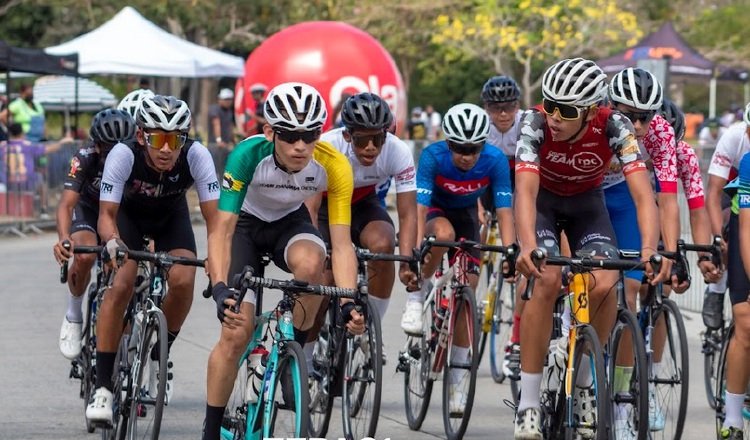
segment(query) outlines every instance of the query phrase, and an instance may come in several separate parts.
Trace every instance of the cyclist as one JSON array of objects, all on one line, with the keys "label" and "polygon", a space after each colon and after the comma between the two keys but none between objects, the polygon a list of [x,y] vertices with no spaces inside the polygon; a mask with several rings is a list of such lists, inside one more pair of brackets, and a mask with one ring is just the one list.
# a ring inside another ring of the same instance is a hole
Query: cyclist
[{"label": "cyclist", "polygon": [[123,110],[130,114],[133,119],[137,120],[139,110],[143,99],[155,96],[154,92],[149,89],[136,89],[127,94],[117,105],[117,110]]},{"label": "cyclist", "polygon": [[[270,91],[263,108],[266,121],[262,135],[255,135],[238,144],[229,159],[223,175],[217,230],[208,240],[209,268],[218,317],[222,324],[220,336],[208,359],[206,417],[204,440],[218,440],[225,408],[232,391],[238,368],[238,361],[252,336],[254,323],[255,294],[249,291],[237,314],[228,307],[235,304],[234,293],[226,284],[229,277],[240,273],[247,264],[258,270],[262,253],[272,253],[275,264],[282,269],[292,273],[295,279],[316,283],[322,280],[326,251],[322,237],[311,221],[318,213],[311,214],[302,202],[322,191],[327,191],[333,274],[338,287],[356,288],[357,261],[351,241],[350,222],[353,179],[351,167],[346,157],[328,143],[319,140],[327,115],[324,102],[318,91],[306,84],[291,82],[278,85]],[[295,337],[303,346],[324,297],[306,296],[295,305]],[[354,309],[353,303],[347,302],[342,305],[342,313],[352,319],[345,325],[351,333],[363,333],[365,320]]]},{"label": "cyclist", "polygon": [[[395,229],[389,214],[381,204],[376,192],[377,188],[394,177],[397,196],[396,202],[399,221],[399,254],[409,256],[416,245],[417,220],[415,168],[412,154],[407,145],[396,136],[386,131],[391,125],[393,117],[387,103],[380,97],[372,93],[364,92],[349,97],[343,104],[341,116],[344,127],[330,131],[322,135],[321,140],[328,142],[347,157],[352,167],[354,176],[354,191],[351,207],[351,230],[352,242],[373,252],[393,254],[395,247]],[[370,275],[368,300],[377,310],[382,322],[387,309],[395,276],[393,263],[385,261],[372,261],[367,264]],[[327,197],[323,197],[321,207],[318,211],[318,228],[326,241],[330,243],[330,235],[328,230]],[[418,288],[416,276],[406,263],[401,263],[398,277],[404,285],[412,289]]]},{"label": "cyclist", "polygon": [[[460,238],[479,240],[479,223],[477,215],[477,200],[486,191],[491,191],[496,212],[500,224],[503,243],[515,243],[515,237],[511,207],[512,196],[507,161],[502,153],[495,147],[485,148],[490,122],[487,113],[476,105],[463,103],[450,108],[442,121],[442,129],[446,140],[432,143],[421,154],[417,171],[418,237],[422,237],[426,234],[435,235],[436,239],[452,241]],[[402,318],[401,327],[407,334],[422,334],[422,305],[431,287],[429,282],[425,282],[420,290],[410,293]],[[467,361],[469,341],[465,341],[465,320],[459,320],[451,361],[460,364]],[[422,277],[427,280],[434,274],[446,250],[442,248],[432,248],[430,256],[423,266]],[[451,413],[462,414],[465,403],[460,392],[453,394],[449,404]],[[470,282],[473,289],[477,282],[479,251],[471,250],[474,261],[470,270]],[[460,382],[462,371],[457,369],[451,379],[453,383]]]},{"label": "cyclist", "polygon": [[[594,62],[580,58],[562,60],[549,67],[542,78],[543,106],[527,113],[524,118],[516,154],[516,185],[515,216],[521,248],[517,268],[525,277],[538,277],[532,297],[524,307],[521,323],[521,398],[516,412],[515,439],[542,439],[539,397],[543,367],[551,330],[551,315],[561,284],[561,272],[559,268],[543,267],[538,271],[531,259],[531,251],[538,246],[546,248],[551,256],[559,253],[560,233],[565,232],[573,252],[583,249],[594,250],[597,256],[616,255],[616,242],[600,186],[608,163],[614,154],[621,160],[627,183],[635,200],[643,239],[642,258],[646,260],[655,253],[658,237],[658,212],[631,122],[619,113],[597,105],[606,90],[606,76]],[[610,271],[596,271],[590,295],[593,324],[601,340],[606,340],[614,325],[616,297],[607,293],[615,284],[618,273]],[[592,408],[596,405],[590,392],[575,397],[574,408],[577,419],[592,422]],[[592,386],[590,368],[578,373],[579,386]],[[667,262],[653,282],[663,280],[669,269]],[[588,438],[594,433],[582,428],[578,433]],[[585,358],[581,366],[590,366]]]},{"label": "cyclist", "polygon": [[[189,138],[188,133],[191,123],[191,113],[186,103],[174,97],[156,95],[143,98],[137,119],[136,142],[132,147],[122,143],[116,145],[107,157],[101,182],[98,233],[111,259],[117,247],[140,248],[145,234],[154,239],[155,251],[165,251],[176,256],[195,258],[196,246],[185,193],[194,183],[198,193],[201,211],[206,222],[208,235],[214,234],[219,188],[210,154],[202,144]],[[100,307],[97,323],[96,390],[86,410],[86,417],[93,422],[112,423],[112,379],[115,357],[122,330],[122,318],[132,295],[138,266],[134,260],[126,260],[116,272],[112,286],[107,292]],[[167,320],[169,348],[174,342],[189,311],[193,298],[195,267],[176,265],[168,271],[169,293],[164,302],[163,310]],[[171,401],[173,390],[171,363],[163,359],[152,359],[153,362],[168,362],[166,403]],[[150,389],[156,387],[156,377],[150,377]],[[149,369],[155,374],[157,367]]]},{"label": "cyclist", "polygon": [[[73,255],[72,249],[77,245],[94,246],[98,244],[96,231],[99,208],[99,189],[105,160],[114,145],[120,142],[132,143],[135,133],[135,122],[126,111],[107,109],[101,111],[94,116],[89,133],[91,143],[77,152],[71,160],[57,212],[57,229],[59,240],[53,247],[53,252],[59,264],[66,264]],[[89,282],[91,269],[97,258],[92,254],[79,254],[74,259],[68,274],[68,287],[70,292],[67,309],[60,332],[59,347],[65,357],[72,360],[80,354],[81,348],[82,306],[83,295]],[[69,250],[63,246],[66,242],[72,246]]]},{"label": "cyclist", "polygon": [[[731,126],[719,140],[708,170],[709,180],[706,203],[714,234],[721,234],[722,228],[721,195],[732,168],[739,169],[741,174],[738,194],[732,202],[732,210],[728,226],[728,278],[727,282],[730,294],[735,330],[729,345],[727,356],[727,371],[725,401],[725,417],[720,433],[722,439],[742,439],[744,422],[742,416],[746,387],[748,383],[748,365],[750,361],[750,306],[747,301],[750,285],[746,268],[747,264],[746,234],[740,233],[742,225],[747,228],[747,223],[740,224],[740,216],[746,217],[748,204],[747,153],[750,149],[750,103],[745,108],[742,121]],[[740,166],[741,160],[744,168]]]}]

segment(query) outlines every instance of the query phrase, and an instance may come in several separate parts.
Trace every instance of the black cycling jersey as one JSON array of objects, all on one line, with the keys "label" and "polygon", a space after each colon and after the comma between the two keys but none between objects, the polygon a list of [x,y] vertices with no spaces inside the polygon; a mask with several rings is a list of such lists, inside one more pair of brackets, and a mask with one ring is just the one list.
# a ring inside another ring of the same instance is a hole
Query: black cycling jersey
[{"label": "black cycling jersey", "polygon": [[104,167],[104,163],[100,159],[101,155],[98,153],[93,145],[89,145],[78,150],[75,155],[71,158],[69,171],[64,182],[64,189],[74,191],[80,194],[79,203],[83,204],[89,207],[94,207],[98,209],[100,184]]}]

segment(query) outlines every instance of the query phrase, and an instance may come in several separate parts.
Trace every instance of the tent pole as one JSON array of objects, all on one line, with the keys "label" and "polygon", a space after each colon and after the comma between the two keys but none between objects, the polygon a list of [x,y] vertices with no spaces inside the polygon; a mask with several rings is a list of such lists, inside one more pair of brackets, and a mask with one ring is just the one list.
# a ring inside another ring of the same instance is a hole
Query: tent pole
[{"label": "tent pole", "polygon": [[744,84],[744,103],[746,106],[749,102],[750,104],[750,82],[746,81]]},{"label": "tent pole", "polygon": [[72,131],[74,137],[77,136],[79,120],[79,75],[76,69],[75,82],[75,100],[74,113],[74,129],[70,131]]},{"label": "tent pole", "polygon": [[[8,142],[6,141],[5,161],[6,163],[6,180],[5,209],[6,215],[10,216],[9,199],[10,201],[10,159],[9,161],[10,152]],[[11,114],[8,108],[10,101],[10,61],[6,71],[6,98],[7,102],[5,107],[6,111],[6,128],[8,131],[8,139],[9,137],[9,129],[11,122]]]},{"label": "tent pole", "polygon": [[715,118],[716,114],[716,90],[717,82],[716,77],[712,77],[710,81],[709,107],[709,119]]}]

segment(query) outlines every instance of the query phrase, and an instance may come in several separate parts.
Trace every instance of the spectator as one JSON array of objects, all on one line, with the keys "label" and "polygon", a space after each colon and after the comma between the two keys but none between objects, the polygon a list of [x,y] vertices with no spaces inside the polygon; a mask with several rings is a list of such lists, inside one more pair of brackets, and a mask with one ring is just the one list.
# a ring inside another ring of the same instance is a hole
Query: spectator
[{"label": "spectator", "polygon": [[713,150],[720,136],[726,131],[726,127],[721,126],[720,122],[716,119],[710,119],[700,131],[698,137],[698,143],[701,149],[709,148]]},{"label": "spectator", "polygon": [[213,157],[216,173],[219,178],[222,176],[227,157],[234,147],[234,130],[235,126],[233,106],[234,94],[232,90],[227,88],[222,88],[218,95],[218,103],[210,106],[208,112],[209,120],[208,133],[208,147]]},{"label": "spectator", "polygon": [[433,105],[427,105],[425,109],[425,113],[424,117],[426,125],[427,140],[431,141],[435,141],[439,138],[441,131],[441,123],[442,119],[440,113],[434,110]]},{"label": "spectator", "polygon": [[411,140],[426,140],[426,126],[425,121],[422,116],[423,114],[421,107],[414,107],[412,111],[411,116],[407,125],[407,138]]},{"label": "spectator", "polygon": [[267,90],[267,86],[261,83],[255,83],[250,86],[249,90],[251,94],[252,102],[247,108],[248,118],[247,117],[246,133],[250,135],[258,134],[262,133],[262,128],[266,121],[263,115],[263,106],[265,101],[264,97]]},{"label": "spectator", "polygon": [[34,101],[33,90],[32,86],[28,84],[23,84],[20,88],[20,93],[18,98],[12,102],[8,107],[11,117],[11,123],[17,123],[21,124],[23,133],[28,140],[32,142],[39,142],[46,137],[45,132],[45,115],[43,107],[37,102]]}]

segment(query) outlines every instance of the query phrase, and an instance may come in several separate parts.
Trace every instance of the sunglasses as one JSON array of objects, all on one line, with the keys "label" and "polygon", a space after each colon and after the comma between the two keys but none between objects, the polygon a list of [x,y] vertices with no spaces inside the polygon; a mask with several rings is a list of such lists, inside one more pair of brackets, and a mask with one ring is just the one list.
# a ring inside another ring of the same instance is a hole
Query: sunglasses
[{"label": "sunglasses", "polygon": [[352,142],[355,147],[359,149],[363,149],[367,147],[371,141],[376,148],[382,147],[385,141],[386,137],[386,132],[380,132],[375,134],[360,135],[350,134]]},{"label": "sunglasses", "polygon": [[509,114],[515,111],[518,106],[518,101],[511,102],[504,103],[494,102],[486,103],[486,107],[488,111],[498,113],[504,113]]},{"label": "sunglasses", "polygon": [[628,112],[620,111],[621,114],[629,119],[633,125],[637,121],[643,124],[649,123],[655,115],[655,111],[641,112]]},{"label": "sunglasses", "polygon": [[161,150],[166,143],[170,150],[175,151],[182,148],[186,142],[187,138],[187,134],[174,132],[166,133],[152,133],[144,132],[144,137],[146,142],[151,148]]},{"label": "sunglasses", "polygon": [[275,133],[278,138],[284,142],[293,144],[301,140],[307,144],[313,143],[319,139],[321,132],[320,130],[306,131],[297,131],[275,130]]},{"label": "sunglasses", "polygon": [[588,108],[583,108],[571,105],[559,103],[548,99],[543,99],[543,109],[546,114],[550,116],[554,115],[555,111],[557,111],[561,119],[566,120],[575,120],[581,117],[582,112],[586,111]]},{"label": "sunglasses", "polygon": [[484,144],[460,144],[449,141],[447,142],[449,150],[456,154],[466,156],[470,156],[479,154],[484,146]]}]

